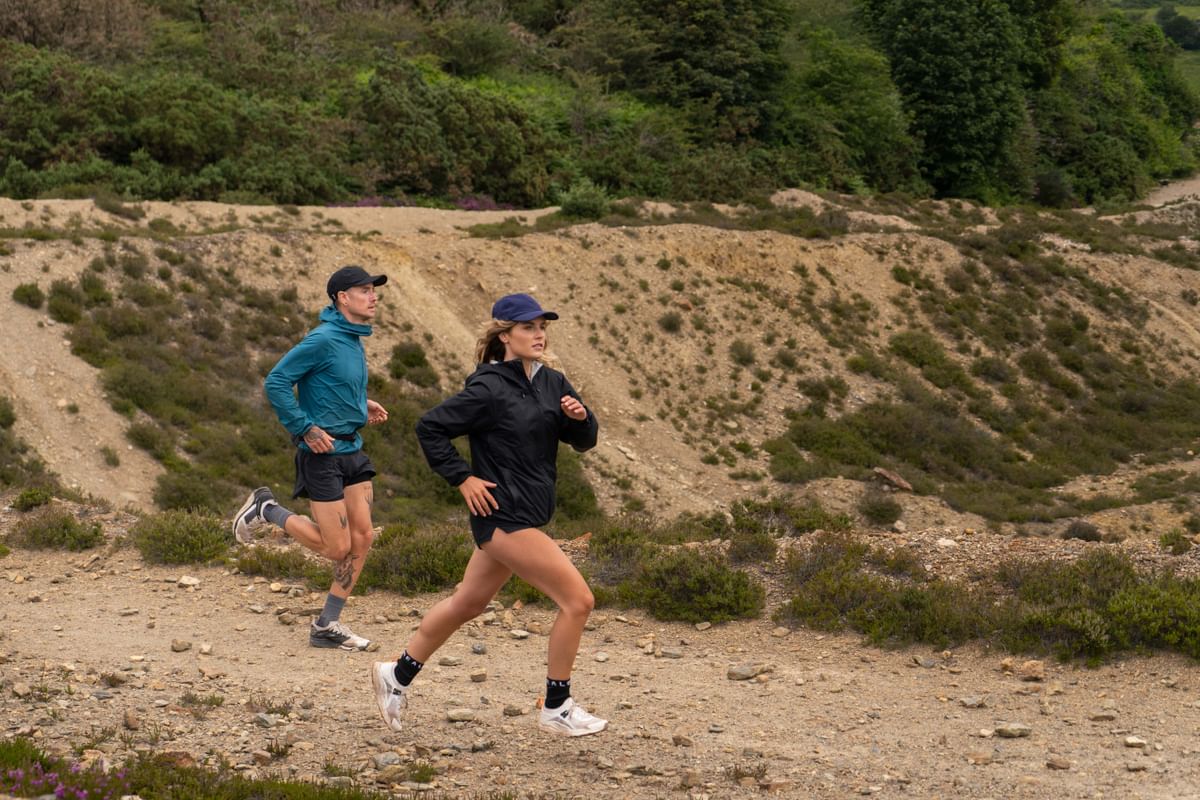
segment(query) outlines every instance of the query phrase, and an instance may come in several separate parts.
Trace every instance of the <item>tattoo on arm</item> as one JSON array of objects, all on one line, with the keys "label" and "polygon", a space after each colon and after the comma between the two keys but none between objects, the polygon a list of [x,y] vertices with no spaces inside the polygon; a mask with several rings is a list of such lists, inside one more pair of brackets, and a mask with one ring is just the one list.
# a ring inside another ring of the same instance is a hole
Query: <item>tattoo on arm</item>
[{"label": "tattoo on arm", "polygon": [[351,554],[334,565],[334,577],[338,584],[348,591],[351,587],[353,583],[354,573],[354,563],[357,558],[356,554]]}]

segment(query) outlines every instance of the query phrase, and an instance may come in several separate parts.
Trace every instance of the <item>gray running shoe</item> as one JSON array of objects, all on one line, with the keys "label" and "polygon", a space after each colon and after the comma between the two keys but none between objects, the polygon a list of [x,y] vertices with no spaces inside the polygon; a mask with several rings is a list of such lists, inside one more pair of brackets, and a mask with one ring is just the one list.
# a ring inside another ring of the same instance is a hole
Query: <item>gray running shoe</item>
[{"label": "gray running shoe", "polygon": [[310,629],[310,646],[325,648],[337,648],[349,651],[361,651],[366,650],[371,646],[372,642],[366,638],[358,636],[339,621],[335,620],[324,626],[318,626],[317,621],[313,620]]},{"label": "gray running shoe", "polygon": [[255,523],[264,521],[263,512],[266,506],[276,502],[271,491],[266,487],[259,487],[252,492],[233,519],[233,533],[237,541],[243,544],[248,544],[252,542],[251,526]]},{"label": "gray running shoe", "polygon": [[401,712],[407,705],[407,688],[400,685],[396,680],[394,674],[395,662],[376,662],[372,665],[371,678],[378,709],[381,716],[390,729],[394,731],[402,730]]}]

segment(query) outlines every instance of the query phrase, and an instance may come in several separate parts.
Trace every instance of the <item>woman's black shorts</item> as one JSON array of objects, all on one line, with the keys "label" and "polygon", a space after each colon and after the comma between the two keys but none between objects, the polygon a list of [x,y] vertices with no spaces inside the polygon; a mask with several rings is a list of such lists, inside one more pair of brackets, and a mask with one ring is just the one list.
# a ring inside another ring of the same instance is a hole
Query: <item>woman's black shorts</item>
[{"label": "woman's black shorts", "polygon": [[317,454],[298,447],[296,454],[296,479],[293,498],[304,497],[317,502],[332,502],[344,499],[346,486],[369,481],[377,474],[372,463],[362,450],[351,453],[339,454],[333,453]]},{"label": "woman's black shorts", "polygon": [[499,519],[495,515],[484,517],[470,514],[470,525],[473,538],[477,547],[481,548],[483,544],[491,540],[495,531],[498,529],[506,533],[510,533],[529,528],[538,528],[546,523],[516,522],[504,519]]}]

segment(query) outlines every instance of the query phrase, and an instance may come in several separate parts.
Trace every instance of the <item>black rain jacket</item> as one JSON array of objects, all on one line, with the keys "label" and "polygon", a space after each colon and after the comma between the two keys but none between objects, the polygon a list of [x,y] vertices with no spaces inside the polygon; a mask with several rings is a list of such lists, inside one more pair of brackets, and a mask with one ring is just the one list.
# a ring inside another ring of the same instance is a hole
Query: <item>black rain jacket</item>
[{"label": "black rain jacket", "polygon": [[[555,507],[556,460],[559,440],[581,452],[596,446],[599,423],[589,408],[585,420],[572,420],[561,410],[560,401],[564,395],[580,398],[562,373],[543,365],[531,380],[526,377],[522,361],[517,360],[481,365],[467,379],[464,390],[425,413],[416,425],[417,438],[431,468],[455,487],[472,475],[497,484],[491,491],[499,506],[487,520],[538,528],[551,520]],[[469,466],[451,443],[452,438],[469,435],[471,461]]]}]

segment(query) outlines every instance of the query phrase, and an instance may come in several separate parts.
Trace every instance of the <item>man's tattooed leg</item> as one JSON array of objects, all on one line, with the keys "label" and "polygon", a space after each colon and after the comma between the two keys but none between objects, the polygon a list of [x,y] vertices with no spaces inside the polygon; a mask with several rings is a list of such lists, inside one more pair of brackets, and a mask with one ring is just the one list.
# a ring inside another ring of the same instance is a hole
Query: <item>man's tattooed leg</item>
[{"label": "man's tattooed leg", "polygon": [[342,560],[334,564],[334,578],[344,589],[349,590],[353,584],[354,574],[354,563],[357,558],[356,554],[349,554]]}]

